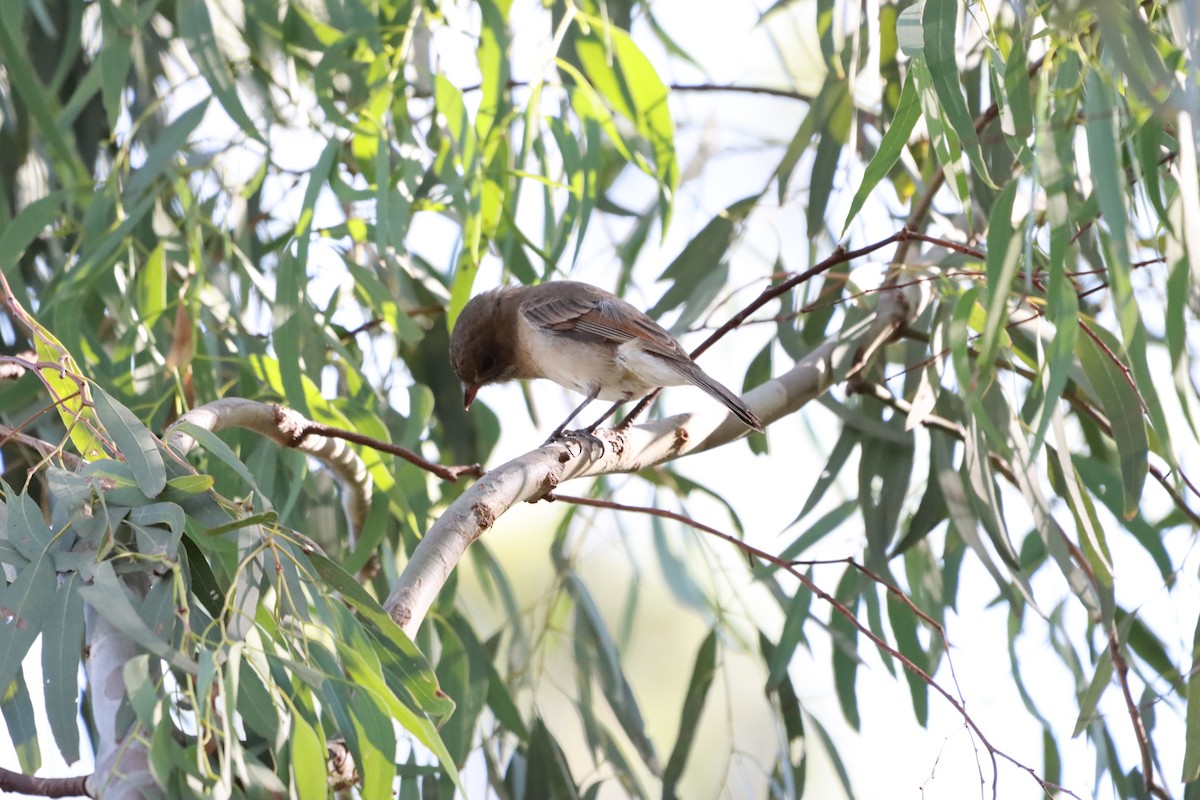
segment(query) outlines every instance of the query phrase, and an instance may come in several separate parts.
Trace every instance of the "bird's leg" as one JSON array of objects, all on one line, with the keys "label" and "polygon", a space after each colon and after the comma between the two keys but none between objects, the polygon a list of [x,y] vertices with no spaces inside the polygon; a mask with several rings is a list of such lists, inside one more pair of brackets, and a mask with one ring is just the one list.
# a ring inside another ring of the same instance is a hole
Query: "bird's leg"
[{"label": "bird's leg", "polygon": [[[566,427],[588,404],[595,400],[599,392],[599,386],[595,386],[585,398],[570,414],[552,433],[545,443],[550,444],[563,436]],[[586,431],[587,436],[594,439],[591,435],[591,431],[595,429],[593,428]]]},{"label": "bird's leg", "polygon": [[603,423],[615,414],[618,409],[625,401],[620,401],[615,403],[599,418],[584,430],[586,433],[592,433]]},{"label": "bird's leg", "polygon": [[[655,389],[643,398],[634,408],[615,428],[618,432],[625,432],[630,428],[638,417],[658,395],[661,391],[661,387]],[[609,413],[615,412],[615,407]]]}]

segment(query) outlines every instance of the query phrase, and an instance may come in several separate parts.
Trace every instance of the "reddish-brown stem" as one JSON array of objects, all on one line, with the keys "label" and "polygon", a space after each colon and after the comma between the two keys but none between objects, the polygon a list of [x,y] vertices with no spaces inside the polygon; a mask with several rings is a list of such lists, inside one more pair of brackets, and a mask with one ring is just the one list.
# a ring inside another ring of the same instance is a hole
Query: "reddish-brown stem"
[{"label": "reddish-brown stem", "polygon": [[[545,499],[612,510],[640,513],[674,520],[721,539],[735,546],[747,554],[786,571],[816,596],[828,604],[880,650],[915,674],[927,685],[940,695],[959,713],[965,724],[985,747],[991,760],[993,775],[993,800],[998,796],[998,757],[1027,772],[1046,792],[1059,791],[1081,800],[1077,795],[1040,777],[1034,770],[993,745],[967,711],[964,702],[957,699],[925,670],[874,633],[847,607],[820,587],[793,564],[747,543],[730,534],[703,524],[684,515],[657,508],[633,506],[600,499],[552,494],[546,494]],[[937,630],[942,631],[941,626],[929,620]]]},{"label": "reddish-brown stem", "polygon": [[10,792],[52,798],[76,797],[80,796],[95,797],[88,787],[89,775],[54,778],[31,776],[0,768],[0,793]]},{"label": "reddish-brown stem", "polygon": [[453,482],[465,475],[479,477],[485,473],[480,464],[446,466],[432,462],[407,448],[350,431],[317,423],[309,423],[299,433],[297,443],[309,435],[320,435],[331,438],[341,439],[399,457],[445,480]]},{"label": "reddish-brown stem", "polygon": [[1153,760],[1150,749],[1150,742],[1139,710],[1129,685],[1128,676],[1129,667],[1122,652],[1118,632],[1114,622],[1109,631],[1109,650],[1115,673],[1125,701],[1127,710],[1138,746],[1141,758],[1144,783],[1147,793],[1167,798],[1166,793],[1155,783]]}]

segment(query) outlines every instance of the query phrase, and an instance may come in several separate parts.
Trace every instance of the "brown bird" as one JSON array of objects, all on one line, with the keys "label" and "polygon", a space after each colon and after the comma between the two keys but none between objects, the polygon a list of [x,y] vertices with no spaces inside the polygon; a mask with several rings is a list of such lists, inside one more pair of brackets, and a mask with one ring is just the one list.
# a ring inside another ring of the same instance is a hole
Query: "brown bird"
[{"label": "brown bird", "polygon": [[[624,402],[647,394],[655,388],[690,383],[702,389],[724,404],[746,425],[761,432],[762,423],[737,395],[703,372],[672,335],[638,309],[613,294],[591,285],[572,281],[555,281],[532,286],[501,287],[478,295],[467,303],[454,327],[449,350],[452,367],[464,385],[464,406],[469,408],[481,386],[513,380],[547,378],[586,397],[549,438],[556,439],[585,406],[595,399]],[[590,433],[616,410],[616,406],[585,431]]]}]

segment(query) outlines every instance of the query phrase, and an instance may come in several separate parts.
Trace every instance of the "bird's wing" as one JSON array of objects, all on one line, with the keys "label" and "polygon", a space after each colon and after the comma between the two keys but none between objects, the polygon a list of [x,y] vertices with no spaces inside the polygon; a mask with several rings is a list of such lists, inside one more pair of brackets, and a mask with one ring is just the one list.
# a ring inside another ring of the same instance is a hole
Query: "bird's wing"
[{"label": "bird's wing", "polygon": [[673,337],[659,325],[632,306],[619,299],[605,296],[589,296],[576,293],[572,295],[561,294],[537,299],[524,305],[522,311],[527,321],[536,327],[561,333],[578,339],[622,343],[636,341],[644,350],[668,359],[691,360]]}]

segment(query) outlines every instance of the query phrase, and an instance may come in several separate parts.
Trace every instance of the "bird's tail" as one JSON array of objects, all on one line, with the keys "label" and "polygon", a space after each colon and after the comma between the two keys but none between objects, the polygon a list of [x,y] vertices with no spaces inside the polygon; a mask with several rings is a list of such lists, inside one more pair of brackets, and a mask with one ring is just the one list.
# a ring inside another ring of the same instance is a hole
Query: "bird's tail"
[{"label": "bird's tail", "polygon": [[708,375],[694,362],[684,364],[673,365],[687,381],[700,388],[722,403],[740,420],[749,427],[757,431],[763,431],[763,425],[760,419],[745,404],[739,397],[723,385]]}]

